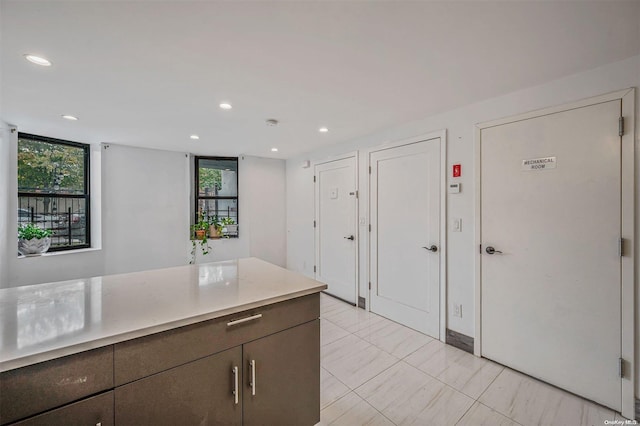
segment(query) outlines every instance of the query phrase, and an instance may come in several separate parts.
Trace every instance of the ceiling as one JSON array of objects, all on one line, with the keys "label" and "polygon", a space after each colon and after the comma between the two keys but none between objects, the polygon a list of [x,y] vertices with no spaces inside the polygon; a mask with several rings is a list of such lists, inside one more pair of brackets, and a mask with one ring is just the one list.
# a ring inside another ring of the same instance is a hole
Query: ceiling
[{"label": "ceiling", "polygon": [[[0,11],[1,73],[0,118],[25,132],[89,143],[106,142],[215,155],[251,155],[286,158],[327,145],[339,143],[390,127],[640,54],[640,1],[532,1],[491,2],[373,1],[226,1],[2,1]],[[26,53],[42,55],[54,63],[51,67],[39,67],[24,60]],[[230,102],[234,108],[226,112],[217,106],[222,102]],[[267,118],[280,120],[276,128],[264,125]],[[80,117],[75,123],[61,118],[62,113]],[[330,129],[326,134],[317,132],[322,125]],[[199,134],[200,140],[190,140],[190,134]]]}]

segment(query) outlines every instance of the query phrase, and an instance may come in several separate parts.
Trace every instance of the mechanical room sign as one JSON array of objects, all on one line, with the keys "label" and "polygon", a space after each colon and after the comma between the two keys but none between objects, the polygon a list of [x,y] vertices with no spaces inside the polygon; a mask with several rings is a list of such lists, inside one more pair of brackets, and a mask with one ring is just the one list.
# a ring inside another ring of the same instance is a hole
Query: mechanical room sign
[{"label": "mechanical room sign", "polygon": [[543,158],[539,158],[522,160],[522,170],[525,171],[532,171],[530,170],[536,171],[541,170],[556,169],[556,157],[545,157]]}]

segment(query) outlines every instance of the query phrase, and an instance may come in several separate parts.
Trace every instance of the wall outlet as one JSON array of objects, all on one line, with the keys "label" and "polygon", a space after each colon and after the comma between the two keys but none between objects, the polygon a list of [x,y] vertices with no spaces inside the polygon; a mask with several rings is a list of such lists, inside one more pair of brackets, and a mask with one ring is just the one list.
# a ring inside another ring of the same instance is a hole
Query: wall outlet
[{"label": "wall outlet", "polygon": [[462,305],[460,304],[453,304],[453,316],[462,318]]}]

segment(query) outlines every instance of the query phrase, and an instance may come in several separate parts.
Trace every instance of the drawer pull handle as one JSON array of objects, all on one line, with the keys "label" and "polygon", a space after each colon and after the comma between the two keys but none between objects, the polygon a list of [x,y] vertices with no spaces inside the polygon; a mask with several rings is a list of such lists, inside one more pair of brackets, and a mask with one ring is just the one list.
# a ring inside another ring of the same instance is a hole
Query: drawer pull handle
[{"label": "drawer pull handle", "polygon": [[234,390],[233,388],[234,401],[236,405],[239,403],[239,390],[238,388],[239,384],[238,371],[238,367],[234,366],[232,370],[234,377]]},{"label": "drawer pull handle", "polygon": [[252,395],[255,396],[256,394],[256,363],[255,359],[250,361],[251,375],[251,380],[250,384],[252,391]]},{"label": "drawer pull handle", "polygon": [[257,314],[252,316],[236,320],[231,321],[227,323],[227,326],[232,326],[240,324],[258,319],[262,317],[262,314]]}]

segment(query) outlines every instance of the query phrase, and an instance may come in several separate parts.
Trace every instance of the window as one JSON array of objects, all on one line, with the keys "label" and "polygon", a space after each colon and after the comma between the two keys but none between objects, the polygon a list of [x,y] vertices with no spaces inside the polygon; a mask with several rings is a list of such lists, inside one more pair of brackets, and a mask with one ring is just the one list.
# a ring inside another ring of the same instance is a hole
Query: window
[{"label": "window", "polygon": [[89,154],[89,145],[22,133],[18,133],[18,224],[33,223],[52,232],[50,251],[56,251],[90,247]]},{"label": "window", "polygon": [[230,237],[238,237],[238,157],[209,157],[195,156],[195,205],[194,218],[196,222],[199,211],[212,222],[217,221],[223,225],[223,235]]}]

